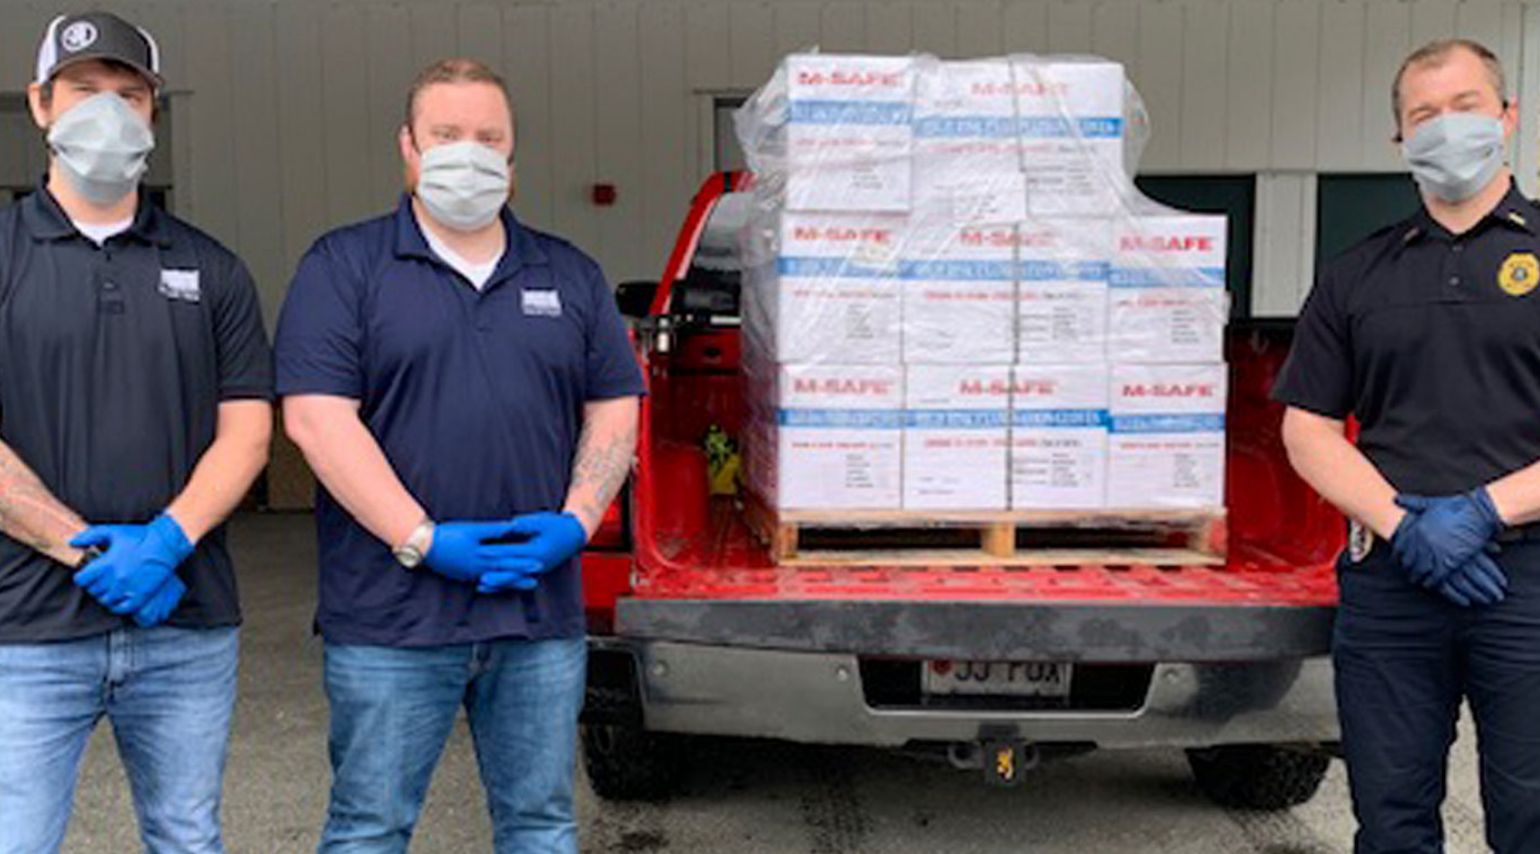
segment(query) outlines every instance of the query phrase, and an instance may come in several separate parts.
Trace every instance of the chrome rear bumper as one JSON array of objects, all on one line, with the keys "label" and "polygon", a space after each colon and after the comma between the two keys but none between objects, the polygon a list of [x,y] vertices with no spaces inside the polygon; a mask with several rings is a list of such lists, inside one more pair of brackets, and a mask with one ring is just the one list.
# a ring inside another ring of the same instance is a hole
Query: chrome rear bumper
[{"label": "chrome rear bumper", "polygon": [[596,647],[635,656],[643,725],[654,731],[784,739],[796,742],[897,746],[913,741],[973,741],[985,733],[998,738],[1003,734],[1036,743],[1089,742],[1105,748],[1192,747],[1245,743],[1320,743],[1338,740],[1330,660],[1325,656],[1223,663],[1164,662],[1156,664],[1142,704],[1128,711],[996,711],[873,707],[867,703],[857,654],[742,648],[622,638],[598,638]]}]

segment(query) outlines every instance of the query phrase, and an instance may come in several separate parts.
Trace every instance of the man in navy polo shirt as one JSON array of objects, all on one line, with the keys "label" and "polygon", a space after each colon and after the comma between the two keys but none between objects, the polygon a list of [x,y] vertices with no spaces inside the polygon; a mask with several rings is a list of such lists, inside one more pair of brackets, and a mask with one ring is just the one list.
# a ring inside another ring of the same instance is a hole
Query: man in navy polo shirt
[{"label": "man in navy polo shirt", "polygon": [[0,214],[0,853],[56,852],[64,839],[78,764],[91,732],[104,716],[110,720],[132,789],[144,846],[152,852],[222,851],[219,817],[221,782],[236,687],[238,605],[233,570],[221,525],[264,465],[271,431],[271,363],[253,282],[240,261],[211,238],[154,207],[139,189],[154,142],[152,123],[160,78],[158,48],[149,34],[112,14],[59,16],[46,29],[29,98],[32,115],[47,136],[50,169],[36,191]]},{"label": "man in navy polo shirt", "polygon": [[572,791],[577,717],[583,694],[586,651],[577,556],[626,477],[634,451],[642,380],[610,290],[594,262],[568,243],[521,226],[508,209],[515,129],[506,87],[494,71],[469,59],[431,65],[413,83],[399,140],[409,190],[394,213],[327,234],[303,258],[283,310],[275,349],[286,427],[317,474],[321,593],[316,623],[325,640],[325,684],[332,711],[330,746],[334,781],[321,851],[405,852],[431,776],[460,706],[466,709],[491,812],[496,851],[576,852]]}]

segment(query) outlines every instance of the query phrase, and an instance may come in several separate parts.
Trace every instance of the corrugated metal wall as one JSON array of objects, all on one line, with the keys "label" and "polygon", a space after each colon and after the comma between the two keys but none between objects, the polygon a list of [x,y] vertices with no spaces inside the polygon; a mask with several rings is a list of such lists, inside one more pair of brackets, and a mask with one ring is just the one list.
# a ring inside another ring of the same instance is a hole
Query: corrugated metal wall
[{"label": "corrugated metal wall", "polygon": [[[916,2],[633,0],[567,0],[563,2],[319,2],[315,0],[215,0],[103,3],[152,29],[162,40],[173,95],[176,208],[235,247],[254,269],[271,316],[299,253],[326,227],[377,213],[392,203],[400,181],[394,138],[406,85],[419,66],[447,54],[472,54],[501,66],[515,90],[521,113],[518,210],[527,221],[568,236],[600,259],[614,280],[655,276],[689,195],[710,163],[710,94],[750,89],[765,79],[779,55],[802,47],[883,52],[932,51],[948,57],[1009,51],[1092,52],[1122,60],[1149,104],[1155,130],[1144,157],[1147,170],[1173,172],[1260,172],[1257,308],[1287,312],[1308,282],[1315,171],[1396,170],[1386,93],[1396,65],[1410,47],[1435,37],[1461,33],[1483,39],[1500,51],[1524,92],[1537,92],[1534,63],[1520,64],[1536,14],[1520,2],[1424,0],[924,0]],[[30,74],[37,38],[57,5],[0,0],[0,90],[19,90]],[[620,202],[610,209],[591,206],[587,188],[598,180],[617,184]],[[1519,166],[1531,191],[1536,133],[1531,109]],[[35,135],[0,135],[0,164],[20,161],[16,140],[35,145]]]},{"label": "corrugated metal wall", "polygon": [[[947,57],[1020,51],[1099,54],[1121,60],[1147,101],[1155,131],[1144,154],[1146,171],[1258,173],[1253,310],[1266,315],[1292,314],[1308,289],[1313,271],[1316,172],[1400,170],[1388,107],[1390,79],[1405,52],[1430,39],[1457,34],[1480,38],[1502,54],[1521,96],[1540,97],[1540,10],[1525,2],[1422,0],[772,0],[558,0],[546,3],[430,0],[92,0],[149,27],[161,40],[171,95],[172,207],[235,248],[254,270],[271,323],[299,254],[325,229],[386,210],[401,188],[395,138],[408,81],[428,61],[460,53],[499,65],[520,103],[517,210],[526,221],[566,236],[599,258],[614,281],[657,276],[692,191],[713,163],[712,96],[749,91],[764,80],[781,54],[817,45],[828,51],[933,52]],[[31,77],[37,39],[59,4],[0,0],[0,94],[20,92]],[[31,182],[41,145],[13,98],[0,98],[0,185]],[[269,476],[274,506],[307,506],[308,478],[292,447],[280,442]],[[1528,110],[1515,163],[1526,191],[1536,191],[1537,113]],[[618,205],[600,209],[589,203],[589,186],[602,180],[619,187]]]}]

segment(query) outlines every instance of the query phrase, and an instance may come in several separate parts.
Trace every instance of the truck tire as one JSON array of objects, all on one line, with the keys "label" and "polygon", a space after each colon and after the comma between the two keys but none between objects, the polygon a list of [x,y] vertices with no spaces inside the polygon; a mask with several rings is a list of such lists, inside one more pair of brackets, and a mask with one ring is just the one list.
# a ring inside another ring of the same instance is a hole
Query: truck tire
[{"label": "truck tire", "polygon": [[671,735],[648,732],[637,726],[627,725],[599,724],[582,726],[581,731],[584,765],[592,790],[602,799],[614,801],[655,801],[667,798],[677,789],[682,770],[679,739]]},{"label": "truck tire", "polygon": [[682,737],[644,730],[637,704],[632,691],[590,685],[587,692],[585,714],[592,718],[579,728],[585,769],[592,789],[602,799],[617,801],[654,801],[666,798],[677,788],[683,770]]},{"label": "truck tire", "polygon": [[1325,751],[1267,745],[1236,745],[1190,750],[1186,753],[1199,790],[1215,803],[1230,808],[1276,811],[1304,803],[1311,799],[1319,788],[1331,758]]}]

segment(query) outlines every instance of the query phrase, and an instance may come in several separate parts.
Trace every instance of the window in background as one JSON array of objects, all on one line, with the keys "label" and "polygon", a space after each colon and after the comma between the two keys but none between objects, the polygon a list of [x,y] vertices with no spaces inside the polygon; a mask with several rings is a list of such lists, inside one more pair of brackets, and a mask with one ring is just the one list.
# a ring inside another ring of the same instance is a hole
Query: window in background
[{"label": "window in background", "polygon": [[1317,191],[1317,269],[1375,231],[1404,219],[1416,212],[1421,203],[1415,184],[1406,173],[1360,174],[1319,174]]},{"label": "window in background", "polygon": [[747,99],[746,95],[715,95],[712,99],[714,126],[714,170],[719,171],[731,171],[747,169],[746,161],[737,136],[734,120],[734,113]]}]

